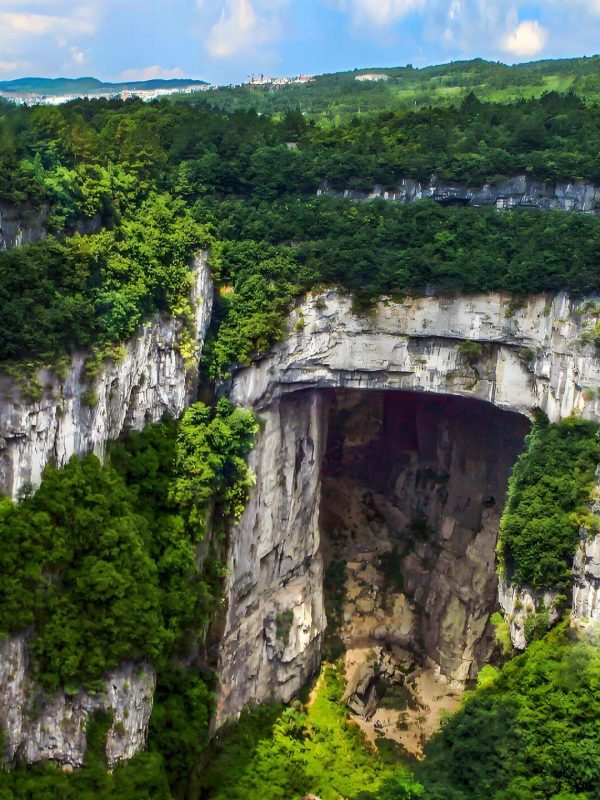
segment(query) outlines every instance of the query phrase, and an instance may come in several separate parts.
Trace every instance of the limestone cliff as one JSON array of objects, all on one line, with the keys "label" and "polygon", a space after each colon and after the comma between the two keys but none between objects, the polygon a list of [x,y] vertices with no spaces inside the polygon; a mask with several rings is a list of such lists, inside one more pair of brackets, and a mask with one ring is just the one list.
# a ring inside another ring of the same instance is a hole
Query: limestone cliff
[{"label": "limestone cliff", "polygon": [[600,534],[591,539],[585,536],[582,540],[575,559],[574,578],[573,613],[575,618],[585,621],[600,621]]},{"label": "limestone cliff", "polygon": [[[303,404],[318,405],[322,389],[397,390],[461,396],[484,401],[529,418],[534,408],[542,408],[553,422],[576,412],[590,419],[600,419],[600,363],[593,348],[584,343],[584,334],[592,322],[579,310],[583,301],[564,294],[531,296],[520,306],[510,296],[497,293],[476,296],[407,298],[404,303],[382,301],[371,316],[353,315],[351,299],[331,291],[308,299],[291,314],[287,336],[260,361],[234,375],[227,392],[238,405],[253,407],[264,415],[265,431],[251,462],[258,480],[248,509],[233,538],[228,591],[229,613],[221,654],[222,695],[219,702],[219,721],[237,714],[245,703],[287,698],[314,666],[318,639],[323,630],[323,612],[311,615],[310,625],[301,622],[304,611],[293,618],[298,630],[311,631],[308,635],[290,637],[284,648],[275,644],[273,618],[297,604],[300,608],[323,606],[318,574],[322,568],[318,547],[318,498],[320,479],[320,459],[325,433],[317,415],[307,418]],[[307,468],[307,457],[312,476],[306,484],[294,477]],[[477,652],[477,636],[468,643],[469,652]],[[475,560],[486,561],[473,547],[470,552]],[[499,599],[513,595],[506,588]],[[285,402],[294,398],[293,410]]]},{"label": "limestone cliff", "polygon": [[[0,203],[0,251],[9,249],[44,239],[48,234],[48,223],[49,209],[48,205],[43,205],[37,209],[26,209],[8,204]],[[101,215],[97,214],[89,218],[81,218],[76,221],[71,232],[84,235],[98,232],[101,227]]]},{"label": "limestone cliff", "polygon": [[478,206],[493,205],[500,210],[524,207],[548,211],[553,210],[593,213],[597,210],[596,204],[600,196],[600,187],[584,182],[543,182],[526,175],[520,175],[497,182],[474,188],[459,182],[443,181],[434,175],[427,183],[411,179],[401,179],[393,189],[388,190],[376,185],[370,193],[348,190],[340,193],[330,189],[326,184],[319,190],[318,194],[341,197],[357,201],[372,199],[382,199],[394,202],[407,203],[425,199],[431,199],[445,205],[467,205]]},{"label": "limestone cliff", "polygon": [[217,719],[219,723],[237,714],[246,705],[268,701],[289,701],[301,688],[320,662],[320,638],[325,626],[322,589],[323,574],[318,521],[320,493],[320,472],[326,437],[326,418],[323,399],[317,392],[294,396],[290,402],[274,403],[262,414],[263,429],[256,447],[250,457],[250,466],[256,475],[256,483],[248,506],[233,536],[227,582],[228,612],[220,651],[219,672],[221,691],[218,701]]},{"label": "limestone cliff", "polygon": [[[166,411],[177,418],[195,396],[195,374],[178,350],[184,321],[159,317],[144,325],[136,338],[126,343],[121,360],[105,364],[94,380],[85,379],[85,353],[74,354],[64,378],[42,371],[43,397],[33,404],[22,397],[15,381],[5,376],[0,380],[0,490],[15,497],[24,486],[39,483],[44,466],[51,460],[62,466],[72,455],[93,452],[102,457],[108,442],[131,430],[159,420]],[[152,705],[155,676],[149,664],[125,664],[106,677],[106,691],[98,695],[87,694],[46,696],[32,680],[28,673],[26,636],[14,636],[0,643],[0,726],[4,739],[4,760],[10,762],[20,759],[30,762],[52,759],[75,768],[83,763],[86,747],[85,729],[92,713],[100,709],[112,712],[113,722],[106,745],[109,764],[128,758],[144,747]],[[192,297],[194,309],[193,333],[199,358],[211,316],[213,289],[205,252],[196,259]]]},{"label": "limestone cliff", "polygon": [[[350,298],[332,291],[318,297],[311,297],[291,315],[289,335],[256,365],[234,375],[230,395],[237,404],[267,408],[271,400],[301,388],[316,387],[422,391],[463,396],[488,401],[497,407],[530,416],[533,408],[542,408],[553,422],[576,412],[590,419],[600,419],[600,362],[593,348],[582,344],[582,337],[589,324],[585,316],[576,313],[583,301],[565,294],[530,296],[520,307],[511,296],[498,293],[467,296],[407,298],[405,303],[381,302],[372,316],[355,316]],[[477,342],[480,349],[469,355],[460,348],[465,341]]]},{"label": "limestone cliff", "polygon": [[130,758],[145,746],[156,678],[154,671],[149,664],[126,664],[106,676],[104,692],[93,695],[81,692],[71,697],[61,693],[49,695],[34,683],[29,675],[26,636],[17,636],[0,643],[0,724],[3,734],[3,763],[34,763],[45,760],[54,760],[66,767],[83,767],[86,746],[86,727],[96,711],[109,711],[113,718],[107,737],[106,752],[109,766],[114,766],[118,761]]},{"label": "limestone cliff", "polygon": [[[8,376],[0,376],[0,492],[15,497],[23,486],[39,484],[44,466],[51,460],[60,466],[65,464],[72,455],[93,452],[102,457],[108,441],[118,438],[124,431],[141,428],[146,424],[158,421],[166,411],[176,417],[182,413],[194,391],[194,372],[189,369],[178,349],[183,324],[180,320],[159,317],[144,325],[137,337],[126,343],[120,360],[107,362],[94,379],[87,379],[85,372],[86,353],[74,353],[63,377],[44,370],[38,374],[44,393],[39,401],[31,402],[24,398],[16,381]],[[211,316],[213,291],[206,253],[196,259],[193,297],[195,312],[193,331],[199,357]]]}]

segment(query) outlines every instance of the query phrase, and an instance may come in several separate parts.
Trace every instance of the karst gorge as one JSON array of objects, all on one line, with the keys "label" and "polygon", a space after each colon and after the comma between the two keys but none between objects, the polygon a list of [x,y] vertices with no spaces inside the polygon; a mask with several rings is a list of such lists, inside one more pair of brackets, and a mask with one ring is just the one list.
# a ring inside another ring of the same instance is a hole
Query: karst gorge
[{"label": "karst gorge", "polygon": [[166,800],[480,800],[595,800],[600,778],[600,514],[598,502],[600,395],[600,258],[598,106],[573,92],[504,104],[465,93],[461,104],[343,116],[334,124],[316,113],[259,114],[250,108],[212,108],[208,97],[153,101],[85,99],[54,107],[0,105],[0,634],[1,798],[110,798]]}]

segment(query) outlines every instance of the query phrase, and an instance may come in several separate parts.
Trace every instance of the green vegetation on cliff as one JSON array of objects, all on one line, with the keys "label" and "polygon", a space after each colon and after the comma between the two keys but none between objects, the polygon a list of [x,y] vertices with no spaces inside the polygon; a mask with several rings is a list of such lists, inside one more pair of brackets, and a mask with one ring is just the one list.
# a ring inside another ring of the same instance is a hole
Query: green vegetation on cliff
[{"label": "green vegetation on cliff", "polygon": [[442,724],[441,731],[426,745],[424,762],[403,762],[401,754],[384,758],[387,748],[381,747],[381,758],[365,741],[342,703],[343,683],[339,668],[325,667],[308,706],[297,703],[290,708],[267,707],[243,713],[240,722],[222,731],[214,743],[209,767],[201,774],[202,797],[211,800],[298,800],[311,793],[328,800],[502,800],[594,800],[600,775],[600,644],[596,634],[577,635],[562,624],[501,669],[489,666],[481,673],[478,688],[467,695],[460,710]]},{"label": "green vegetation on cliff", "polygon": [[[195,251],[214,242],[250,241],[260,244],[255,254],[264,275],[255,275],[256,301],[250,285],[232,301],[233,326],[241,325],[239,347],[225,341],[216,362],[247,358],[249,349],[276,336],[291,299],[310,285],[340,283],[368,302],[380,292],[417,291],[432,281],[441,291],[502,289],[519,292],[561,288],[582,291],[597,286],[599,220],[531,214],[507,217],[477,210],[360,206],[315,200],[316,189],[325,181],[335,188],[370,189],[375,182],[392,187],[401,176],[428,180],[433,172],[444,178],[480,184],[522,172],[546,180],[585,179],[600,182],[600,110],[571,95],[548,94],[540,99],[506,105],[480,102],[470,95],[459,106],[385,113],[323,127],[292,111],[280,120],[242,111],[227,115],[186,104],[101,101],[78,101],[59,108],[0,108],[0,200],[22,209],[25,218],[35,208],[47,209],[46,228],[57,237],[0,254],[0,360],[53,361],[76,347],[101,347],[131,336],[142,321],[156,311],[179,312],[185,308],[190,278],[187,264]],[[64,236],[100,227],[101,234]],[[265,318],[246,325],[249,312]],[[278,250],[260,250],[266,242],[276,245]]]},{"label": "green vegetation on cliff", "polygon": [[272,202],[230,200],[226,202],[197,204],[194,213],[199,221],[215,230],[216,241],[211,261],[216,280],[227,288],[218,302],[219,329],[207,352],[211,377],[225,374],[232,363],[248,364],[254,354],[264,352],[281,334],[288,311],[301,291],[334,285],[354,295],[356,306],[368,309],[383,294],[399,299],[432,286],[440,293],[503,291],[525,294],[569,288],[579,292],[594,292],[600,283],[600,219],[588,216],[522,211],[504,215],[492,209],[443,208],[431,201],[399,206],[381,200],[360,204],[320,196],[309,201],[294,199]]},{"label": "green vegetation on cliff", "polygon": [[83,237],[78,235],[61,242],[53,238],[0,253],[0,361],[33,358],[51,362],[76,347],[106,346],[131,337],[142,322],[154,312],[178,312],[182,318],[191,313],[189,298],[192,287],[192,276],[189,265],[190,259],[199,247],[208,243],[207,235],[191,218],[183,203],[167,196],[153,195],[141,205],[134,217],[122,221],[118,228]]},{"label": "green vegetation on cliff", "polygon": [[127,659],[149,658],[160,669],[174,651],[186,652],[188,632],[193,629],[198,636],[211,617],[219,591],[222,568],[210,557],[199,567],[196,549],[214,515],[217,529],[240,512],[251,480],[244,458],[251,447],[257,429],[251,413],[236,409],[223,399],[214,411],[198,403],[186,411],[179,427],[170,421],[150,428],[113,447],[110,460],[103,466],[94,455],[71,459],[64,469],[47,466],[39,491],[16,505],[6,498],[0,504],[0,630],[4,635],[34,628],[30,648],[35,675],[45,688],[101,688],[103,674]]},{"label": "green vegetation on cliff", "polygon": [[[426,788],[423,797],[427,800],[594,800],[597,796],[600,774],[600,645],[597,635],[583,635],[580,640],[563,625],[529,646],[528,650],[498,671],[494,681],[493,668],[486,668],[486,685],[467,697],[461,710],[444,724],[441,732],[426,747],[424,761],[416,775]],[[405,800],[403,793],[383,793],[378,800]]]},{"label": "green vegetation on cliff", "polygon": [[589,507],[596,471],[600,462],[599,424],[572,417],[551,426],[543,415],[539,414],[536,423],[526,441],[527,446],[514,468],[509,484],[507,502],[501,523],[498,549],[502,568],[514,583],[529,585],[538,590],[553,589],[567,590],[571,583],[573,558],[582,528],[595,531],[597,519],[591,512]]},{"label": "green vegetation on cliff", "polygon": [[[396,70],[388,84],[356,84],[353,74],[311,84],[301,94],[215,93],[207,99],[228,109],[260,102],[283,113],[274,119],[241,109],[228,114],[181,102],[79,101],[60,108],[14,108],[0,103],[0,203],[46,219],[47,240],[0,254],[0,361],[54,362],[76,347],[100,350],[133,335],[142,322],[157,311],[189,317],[190,259],[198,248],[212,246],[211,263],[221,289],[212,336],[207,348],[209,378],[224,377],[234,363],[247,364],[280,337],[294,302],[307,290],[339,285],[365,310],[384,294],[398,299],[432,286],[441,293],[501,290],[521,295],[542,291],[595,292],[600,284],[600,220],[593,216],[448,208],[427,201],[407,207],[379,202],[358,204],[314,195],[324,180],[333,188],[367,190],[376,182],[390,188],[402,177],[483,183],[522,173],[544,180],[600,179],[600,107],[585,102],[600,95],[596,60],[574,62],[560,74],[544,64],[513,68],[476,63],[426,71]],[[0,773],[1,800],[177,798],[297,800],[312,791],[325,800],[443,800],[596,800],[600,733],[598,642],[574,641],[562,627],[499,671],[486,667],[480,686],[428,747],[426,761],[411,775],[403,762],[376,754],[346,717],[340,668],[328,667],[310,704],[254,710],[218,737],[204,773],[197,770],[213,710],[214,679],[192,652],[214,615],[223,576],[222,551],[225,529],[244,507],[251,479],[244,460],[258,430],[252,415],[221,400],[213,410],[198,403],[179,422],[165,421],[114,445],[104,466],[94,456],[73,460],[61,471],[49,465],[36,495],[0,502],[0,634],[31,632],[32,668],[42,690],[99,688],[104,674],[124,659],[151,660],[159,673],[148,751],[108,774],[101,755],[106,722],[93,727],[87,769],[70,777],[50,765]],[[515,471],[502,527],[501,553],[510,576],[539,588],[566,584],[600,454],[596,425],[573,419],[552,427],[539,420]],[[319,117],[327,99],[331,112],[315,122],[297,111],[304,97]],[[430,96],[459,102],[439,108],[418,108]],[[571,89],[579,95],[545,94],[545,89]],[[367,116],[350,116],[358,97]],[[506,106],[501,100],[532,96]]]}]

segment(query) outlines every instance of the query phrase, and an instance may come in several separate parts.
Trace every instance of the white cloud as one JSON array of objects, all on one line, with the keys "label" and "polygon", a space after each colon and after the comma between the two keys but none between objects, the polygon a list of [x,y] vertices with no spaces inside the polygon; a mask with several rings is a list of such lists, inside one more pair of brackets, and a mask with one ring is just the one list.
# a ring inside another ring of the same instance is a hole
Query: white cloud
[{"label": "white cloud", "polygon": [[350,12],[354,23],[358,25],[366,24],[383,27],[394,23],[411,13],[426,10],[426,0],[345,0],[340,7]]},{"label": "white cloud", "polygon": [[530,57],[538,54],[543,51],[547,40],[548,32],[537,20],[526,20],[519,24],[502,39],[502,49],[516,56]]},{"label": "white cloud", "polygon": [[75,4],[70,0],[0,0],[0,57],[6,73],[17,73],[26,70],[30,73],[45,74],[63,74],[77,71],[88,60],[86,48],[82,47],[81,39],[88,39],[96,34],[100,20],[105,12],[105,5],[108,0],[88,0]]},{"label": "white cloud", "polygon": [[120,77],[124,81],[143,81],[161,79],[167,80],[186,77],[184,71],[178,67],[171,69],[166,69],[158,65],[153,65],[140,69],[129,69],[121,73]]},{"label": "white cloud", "polygon": [[50,33],[67,33],[90,34],[94,33],[95,27],[90,20],[73,17],[67,17],[28,12],[0,11],[0,29],[3,35],[12,34],[19,36],[38,36]]},{"label": "white cloud", "polygon": [[284,20],[288,7],[300,0],[195,0],[199,15],[199,23],[196,32],[204,41],[207,53],[215,59],[235,59],[242,56],[251,56],[255,59],[254,64],[260,68],[261,63],[272,60],[274,54],[272,48],[264,47],[280,40],[285,32]]},{"label": "white cloud", "polygon": [[[252,50],[275,39],[278,31],[276,16],[268,13],[262,13],[262,7],[267,11],[273,8],[273,4],[268,2],[258,7],[255,0],[225,0],[219,18],[212,27],[207,39],[207,49],[212,56],[218,58],[228,58],[242,52]],[[279,3],[276,8],[281,8]]]},{"label": "white cloud", "polygon": [[87,62],[87,58],[85,54],[82,50],[79,50],[75,45],[70,48],[71,57],[74,63],[81,66]]}]

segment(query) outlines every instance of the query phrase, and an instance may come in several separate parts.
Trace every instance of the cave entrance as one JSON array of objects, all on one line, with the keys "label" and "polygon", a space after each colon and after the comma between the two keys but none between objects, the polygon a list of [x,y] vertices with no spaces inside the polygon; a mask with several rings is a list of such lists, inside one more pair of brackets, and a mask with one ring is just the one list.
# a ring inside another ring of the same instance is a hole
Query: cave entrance
[{"label": "cave entrance", "polygon": [[344,650],[348,683],[347,704],[371,740],[382,737],[394,740],[418,756],[424,740],[436,729],[442,712],[455,709],[464,686],[493,655],[496,640],[490,618],[497,605],[495,547],[509,476],[529,428],[528,419],[477,400],[397,391],[329,391],[328,436],[323,468],[320,525],[325,574],[325,598],[329,624],[324,645],[325,656]]}]

